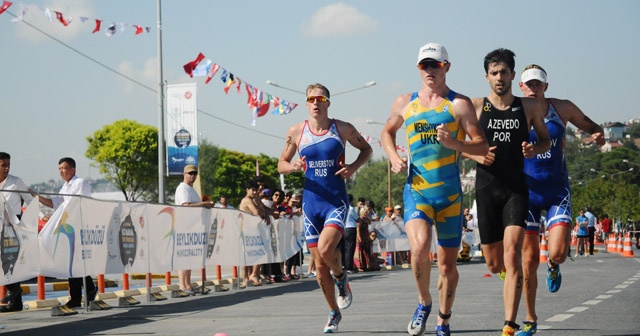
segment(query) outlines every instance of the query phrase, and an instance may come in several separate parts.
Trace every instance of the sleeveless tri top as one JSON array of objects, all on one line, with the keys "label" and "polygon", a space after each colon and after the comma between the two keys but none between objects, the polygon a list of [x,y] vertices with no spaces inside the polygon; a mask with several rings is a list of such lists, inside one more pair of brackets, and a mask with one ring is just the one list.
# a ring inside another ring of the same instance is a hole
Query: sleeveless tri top
[{"label": "sleeveless tri top", "polygon": [[[551,148],[544,153],[538,154],[533,158],[529,159],[525,158],[524,165],[525,171],[530,190],[536,184],[543,184],[542,187],[548,188],[552,185],[557,185],[564,186],[567,175],[566,165],[564,159],[563,144],[565,136],[565,123],[559,115],[552,103],[549,103],[547,113],[544,120],[548,130],[551,141]],[[528,142],[537,143],[537,134],[531,129]]]},{"label": "sleeveless tri top", "polygon": [[482,112],[479,119],[479,122],[483,129],[489,146],[498,146],[494,151],[495,157],[493,164],[489,166],[478,164],[477,179],[481,181],[484,179],[491,178],[499,180],[507,187],[516,192],[526,192],[527,188],[526,181],[524,175],[524,157],[522,153],[522,141],[529,141],[529,127],[525,112],[520,98],[515,97],[510,107],[506,110],[500,110],[494,107],[492,103],[485,97],[483,101]]},{"label": "sleeveless tri top", "polygon": [[338,131],[335,120],[332,120],[329,129],[325,132],[321,134],[314,134],[309,127],[308,121],[305,122],[299,141],[298,148],[300,157],[306,156],[305,165],[305,178],[303,196],[304,203],[324,201],[339,206],[344,204],[348,204],[348,200],[345,180],[339,175],[334,174],[341,169],[339,163],[344,163],[345,157],[345,145]]},{"label": "sleeveless tri top", "polygon": [[426,197],[435,198],[443,198],[460,193],[459,160],[459,153],[440,144],[437,138],[437,126],[444,124],[451,133],[451,136],[461,141],[465,139],[466,134],[455,119],[453,107],[453,101],[457,93],[450,90],[443,102],[434,108],[427,108],[421,105],[417,92],[413,93],[410,103],[404,113],[404,117],[410,158],[408,182],[414,190]]}]

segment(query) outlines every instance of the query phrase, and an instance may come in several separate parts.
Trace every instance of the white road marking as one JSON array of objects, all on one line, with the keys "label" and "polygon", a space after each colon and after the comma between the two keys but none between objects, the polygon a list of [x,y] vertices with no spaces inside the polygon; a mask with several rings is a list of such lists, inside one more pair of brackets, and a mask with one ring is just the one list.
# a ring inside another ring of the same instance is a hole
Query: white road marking
[{"label": "white road marking", "polygon": [[548,322],[561,322],[566,320],[575,315],[573,314],[558,314],[546,320]]},{"label": "white road marking", "polygon": [[601,300],[590,300],[583,303],[585,305],[595,305],[603,301]]},{"label": "white road marking", "polygon": [[612,297],[612,295],[600,295],[596,297],[596,299],[600,299],[601,300],[607,299]]},{"label": "white road marking", "polygon": [[575,307],[570,309],[566,311],[570,313],[577,313],[582,312],[590,308],[588,307]]}]

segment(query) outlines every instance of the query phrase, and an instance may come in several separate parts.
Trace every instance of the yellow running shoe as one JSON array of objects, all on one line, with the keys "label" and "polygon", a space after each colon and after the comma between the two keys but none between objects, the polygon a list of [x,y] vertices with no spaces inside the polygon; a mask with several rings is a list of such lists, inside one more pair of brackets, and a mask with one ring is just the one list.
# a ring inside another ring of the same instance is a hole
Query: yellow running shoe
[{"label": "yellow running shoe", "polygon": [[514,336],[515,334],[516,329],[513,328],[507,325],[505,325],[502,330],[502,336]]}]

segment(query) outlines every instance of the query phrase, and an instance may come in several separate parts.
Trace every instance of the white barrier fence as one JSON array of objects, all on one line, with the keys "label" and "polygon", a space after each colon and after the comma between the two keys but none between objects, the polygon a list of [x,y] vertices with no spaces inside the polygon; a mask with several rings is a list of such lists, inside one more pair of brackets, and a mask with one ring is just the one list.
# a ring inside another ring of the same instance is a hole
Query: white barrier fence
[{"label": "white barrier fence", "polygon": [[209,266],[240,266],[280,262],[284,261],[298,252],[304,244],[303,224],[300,217],[272,220],[269,226],[260,218],[237,210],[216,208],[212,209],[99,200],[83,197],[73,197],[53,214],[40,233],[37,232],[39,207],[39,202],[37,198],[30,203],[18,224],[11,224],[6,211],[2,211],[2,239],[0,245],[0,261],[3,273],[0,279],[0,285],[31,279],[39,275],[54,277],[77,277],[88,275],[128,273],[161,273],[183,269],[197,269]]}]

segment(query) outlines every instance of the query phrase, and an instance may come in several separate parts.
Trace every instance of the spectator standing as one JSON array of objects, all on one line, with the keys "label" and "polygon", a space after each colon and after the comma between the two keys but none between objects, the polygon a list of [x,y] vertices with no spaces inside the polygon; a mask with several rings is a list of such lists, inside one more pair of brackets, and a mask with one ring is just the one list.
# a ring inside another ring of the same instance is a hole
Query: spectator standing
[{"label": "spectator standing", "polygon": [[[241,201],[239,206],[239,210],[256,216],[261,216],[261,212],[256,203],[256,197],[258,194],[260,188],[258,182],[254,179],[247,181],[245,187],[246,194]],[[243,272],[243,282],[240,288],[245,288],[250,284],[253,286],[261,286],[262,282],[260,280],[260,264],[255,265],[245,265]],[[257,203],[263,204],[259,200]]]},{"label": "spectator standing", "polygon": [[[345,180],[351,177],[371,156],[372,149],[352,124],[328,117],[328,109],[331,103],[329,90],[323,85],[315,83],[308,86],[306,92],[306,106],[309,113],[309,120],[295,124],[288,130],[283,150],[278,163],[278,171],[282,174],[288,174],[300,170],[305,170],[302,208],[304,213],[306,241],[316,264],[318,282],[330,310],[329,317],[323,331],[327,333],[337,332],[342,317],[341,310],[351,306],[352,296],[347,274],[343,268],[341,250],[339,244],[342,239],[346,214],[349,206]],[[350,164],[345,163],[345,147],[346,141],[359,151],[355,161]],[[340,294],[336,300],[333,278]],[[299,158],[293,160],[297,150]]]},{"label": "spectator standing", "polygon": [[[198,168],[194,165],[186,165],[183,170],[183,180],[176,189],[175,194],[175,204],[180,206],[193,207],[204,207],[208,209],[212,208],[214,204],[213,201],[200,201],[202,200],[193,186],[198,176]],[[178,296],[185,297],[194,294],[191,284],[191,270],[178,270],[179,280],[179,287]]]},{"label": "spectator standing", "polygon": [[589,236],[588,231],[588,219],[585,215],[585,211],[581,209],[579,212],[579,216],[576,219],[576,224],[577,228],[576,235],[578,242],[576,252],[576,256],[581,255],[586,255],[585,243]]},{"label": "spectator standing", "polygon": [[234,209],[234,207],[228,204],[228,199],[226,195],[222,195],[219,197],[219,201],[214,204],[214,208],[221,208]]},{"label": "spectator standing", "polygon": [[[58,165],[60,176],[65,182],[58,193],[64,196],[58,196],[50,198],[39,196],[40,203],[51,208],[55,209],[67,202],[74,196],[70,195],[78,195],[87,197],[91,197],[91,188],[88,182],[83,179],[76,176],[76,163],[74,159],[69,157],[64,157],[59,160]],[[70,299],[65,305],[70,308],[80,307],[82,300],[83,278],[80,277],[68,278]],[[86,288],[85,287],[88,302],[94,301],[97,292],[97,288],[92,280],[91,276],[85,276]]]},{"label": "spectator standing", "polygon": [[[5,213],[11,217],[6,219],[8,225],[17,224],[21,218],[22,214],[22,205],[27,206],[33,199],[32,195],[27,191],[29,190],[21,178],[9,174],[11,165],[10,158],[10,154],[4,152],[0,152],[0,190],[12,190],[10,191],[3,191],[0,195],[3,199],[6,208],[0,210],[4,211],[6,209]],[[3,305],[0,305],[0,312],[6,312],[21,311],[23,308],[21,284],[18,282],[5,285],[7,291],[5,296],[1,300]],[[5,225],[2,222],[0,225]]]},{"label": "spectator standing", "polygon": [[386,221],[388,222],[393,221],[392,214],[393,216],[393,208],[388,206],[384,208],[384,213],[380,219],[380,221]]},{"label": "spectator standing", "polygon": [[376,221],[380,220],[380,216],[376,213],[375,208],[375,204],[373,201],[369,200],[366,200],[364,204],[365,208],[367,208],[368,212],[368,218],[372,221]]},{"label": "spectator standing", "polygon": [[588,222],[588,233],[589,251],[589,255],[593,256],[594,254],[595,233],[596,231],[597,217],[592,213],[591,213],[589,208],[585,206],[585,212],[584,214],[586,218],[587,216]]},{"label": "spectator standing", "polygon": [[345,269],[349,272],[357,272],[358,270],[354,265],[354,256],[356,248],[357,238],[357,221],[359,217],[358,212],[358,208],[352,206],[353,200],[353,195],[348,193],[349,204],[349,208],[345,223],[344,236],[344,244],[345,248],[344,251],[343,262]]},{"label": "spectator standing", "polygon": [[603,214],[603,218],[601,222],[602,229],[603,235],[602,239],[606,242],[609,234],[611,233],[612,229],[612,221],[608,216],[608,214]]},{"label": "spectator standing", "polygon": [[368,216],[368,209],[364,208],[360,210],[359,217],[357,221],[357,234],[356,241],[357,239],[354,261],[354,266],[360,271],[368,271],[379,270],[379,265],[372,260],[372,243],[368,229],[371,222]]}]

